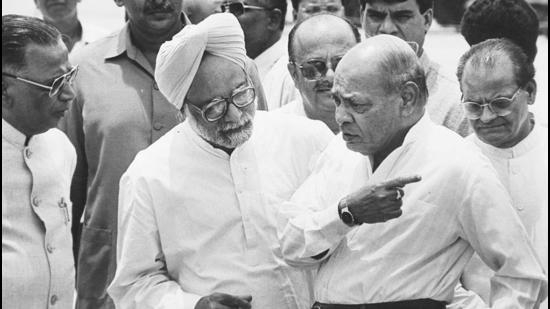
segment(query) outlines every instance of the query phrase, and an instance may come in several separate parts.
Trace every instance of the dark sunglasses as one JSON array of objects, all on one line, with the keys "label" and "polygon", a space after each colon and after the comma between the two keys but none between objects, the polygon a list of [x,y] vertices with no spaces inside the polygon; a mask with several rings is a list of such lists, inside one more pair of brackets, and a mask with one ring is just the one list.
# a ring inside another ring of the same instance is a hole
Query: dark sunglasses
[{"label": "dark sunglasses", "polygon": [[233,2],[231,3],[225,3],[221,5],[221,11],[224,12],[228,12],[236,16],[237,17],[243,14],[248,10],[271,10],[268,8],[261,7],[257,6],[245,5],[243,3],[237,2]]},{"label": "dark sunglasses", "polygon": [[40,88],[49,91],[49,97],[53,97],[57,95],[63,87],[67,84],[71,86],[78,71],[78,65],[76,65],[68,72],[54,79],[54,80],[50,86],[27,79],[18,76],[3,72],[2,75],[13,78],[26,83]]},{"label": "dark sunglasses", "polygon": [[325,76],[328,70],[329,66],[334,72],[338,64],[343,56],[336,56],[330,59],[330,63],[320,60],[310,60],[302,64],[298,64],[295,62],[290,62],[296,66],[301,69],[302,74],[306,79],[311,80],[318,80]]}]

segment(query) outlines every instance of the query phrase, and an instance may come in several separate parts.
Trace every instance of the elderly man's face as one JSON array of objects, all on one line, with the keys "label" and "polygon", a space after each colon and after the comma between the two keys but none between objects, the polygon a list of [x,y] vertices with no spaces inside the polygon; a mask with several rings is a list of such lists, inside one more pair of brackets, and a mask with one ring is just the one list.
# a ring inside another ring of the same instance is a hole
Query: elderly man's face
[{"label": "elderly man's face", "polygon": [[305,112],[309,118],[323,121],[335,133],[340,131],[334,117],[335,105],[330,91],[333,85],[334,71],[343,55],[356,44],[356,40],[349,25],[342,20],[333,17],[329,20],[317,23],[309,20],[299,28],[294,37],[294,46],[295,62],[289,64],[289,69],[297,87],[302,96]]},{"label": "elderly man's face", "polygon": [[[42,133],[56,126],[75,97],[75,91],[73,87],[66,82],[58,93],[51,98],[48,90],[11,77],[2,77],[9,80],[10,85],[8,93],[12,100],[5,114],[3,108],[3,116],[11,118],[15,124],[14,126],[27,135]],[[18,72],[13,72],[13,75],[35,82],[45,85],[51,85],[55,79],[71,70],[71,66],[68,60],[68,52],[64,43],[61,40],[57,45],[51,46],[41,46],[32,44],[26,47],[26,67]]]},{"label": "elderly man's face", "polygon": [[77,13],[77,4],[81,0],[35,0],[35,4],[40,11],[43,16],[44,20],[52,22],[57,22],[65,20],[70,18],[74,18]]},{"label": "elderly man's face", "polygon": [[161,35],[172,29],[178,24],[182,10],[182,0],[114,0],[120,6],[124,5],[129,20],[132,26],[139,28],[144,33],[150,33],[153,35]]},{"label": "elderly man's face", "polygon": [[332,90],[336,104],[336,119],[342,132],[344,141],[350,150],[366,155],[373,155],[387,148],[401,128],[400,123],[401,119],[399,106],[400,102],[400,96],[398,92],[389,93],[385,91],[385,85],[384,72],[372,67],[363,69],[359,75],[356,70],[352,73],[348,73],[347,68],[338,70]]},{"label": "elderly man's face", "polygon": [[313,15],[321,13],[327,13],[336,15],[344,18],[344,8],[342,4],[341,0],[302,0],[299,4],[298,10],[295,14],[295,18],[297,22],[302,20]]},{"label": "elderly man's face", "polygon": [[511,113],[505,116],[499,116],[494,113],[487,107],[485,106],[480,119],[469,121],[476,135],[484,142],[499,148],[508,148],[514,146],[527,136],[531,128],[528,108],[528,104],[532,104],[535,96],[534,89],[527,90],[529,87],[520,88],[515,79],[515,75],[512,63],[508,57],[504,57],[493,66],[489,67],[482,65],[479,67],[467,63],[464,70],[462,80],[463,101],[475,102],[482,104],[487,103],[494,99],[503,97],[510,98],[516,94],[510,109]]},{"label": "elderly man's face", "polygon": [[255,105],[253,102],[245,107],[237,107],[236,105],[227,103],[227,110],[221,119],[214,121],[210,121],[206,120],[199,110],[210,104],[213,100],[223,98],[232,98],[246,87],[253,86],[250,80],[242,69],[235,64],[219,57],[211,56],[207,56],[207,59],[203,60],[198,72],[193,81],[186,97],[186,113],[190,113],[189,121],[194,130],[204,139],[216,145],[231,149],[235,148],[245,142],[252,135],[252,122],[255,112]]},{"label": "elderly man's face", "polygon": [[382,34],[387,34],[396,36],[406,41],[418,43],[418,54],[421,55],[425,36],[428,30],[431,25],[433,12],[431,8],[422,14],[420,11],[416,0],[408,0],[403,2],[387,3],[383,1],[375,1],[370,4],[366,3],[362,18],[363,28],[367,37]]}]

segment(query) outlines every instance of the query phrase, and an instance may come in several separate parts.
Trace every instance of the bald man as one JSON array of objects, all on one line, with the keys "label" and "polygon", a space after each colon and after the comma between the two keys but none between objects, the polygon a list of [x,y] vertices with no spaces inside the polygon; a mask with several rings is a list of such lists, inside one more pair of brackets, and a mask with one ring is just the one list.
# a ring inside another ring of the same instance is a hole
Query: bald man
[{"label": "bald man", "polygon": [[297,99],[277,110],[284,113],[305,116],[311,119],[323,121],[334,133],[339,133],[339,128],[334,117],[335,106],[330,91],[333,85],[334,71],[343,55],[360,41],[360,35],[355,26],[343,18],[329,14],[319,14],[300,22],[294,26],[290,32],[288,50],[289,58],[288,69],[301,96]]},{"label": "bald man", "polygon": [[[415,53],[405,41],[391,35],[380,35],[368,39],[352,48],[342,59],[336,69],[332,91],[336,102],[336,120],[342,132],[326,149],[312,175],[294,195],[290,202],[281,207],[279,221],[281,247],[287,263],[297,266],[321,265],[314,285],[315,309],[353,308],[443,308],[452,298],[454,288],[467,262],[475,251],[495,272],[492,280],[492,304],[497,308],[532,308],[547,293],[546,277],[517,215],[510,204],[508,195],[487,159],[468,145],[466,141],[448,129],[432,122],[424,110],[428,97],[424,71]],[[389,221],[382,224],[369,224],[380,221]]]},{"label": "bald man", "polygon": [[161,90],[172,103],[186,114],[186,121],[169,132],[151,147],[139,153],[121,180],[120,192],[117,258],[117,271],[109,292],[118,308],[164,308],[197,309],[226,308],[238,309],[259,308],[296,309],[307,308],[311,303],[310,271],[291,268],[282,260],[276,234],[274,207],[289,197],[310,173],[310,168],[333,135],[323,124],[299,117],[285,117],[271,113],[255,112],[255,88],[246,69],[243,33],[236,18],[229,14],[213,14],[197,25],[186,28],[161,47],[157,61],[156,79]]}]

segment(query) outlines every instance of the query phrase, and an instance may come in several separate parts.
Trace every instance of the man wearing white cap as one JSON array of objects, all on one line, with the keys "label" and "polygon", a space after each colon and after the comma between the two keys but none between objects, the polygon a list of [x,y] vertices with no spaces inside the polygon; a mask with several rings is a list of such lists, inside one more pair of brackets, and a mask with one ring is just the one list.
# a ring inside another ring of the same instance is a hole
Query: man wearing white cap
[{"label": "man wearing white cap", "polygon": [[257,308],[298,309],[310,307],[311,302],[309,279],[311,271],[291,268],[283,262],[276,235],[275,206],[288,199],[309,174],[311,165],[333,136],[323,123],[299,117],[274,115],[255,111],[254,100],[256,93],[248,75],[243,33],[236,18],[230,14],[213,14],[197,25],[188,26],[161,47],[157,59],[156,79],[162,93],[179,109],[184,111],[187,120],[173,129],[147,149],[139,153],[120,181],[117,257],[117,273],[108,291],[118,308],[172,308],[193,309],[216,308]]}]

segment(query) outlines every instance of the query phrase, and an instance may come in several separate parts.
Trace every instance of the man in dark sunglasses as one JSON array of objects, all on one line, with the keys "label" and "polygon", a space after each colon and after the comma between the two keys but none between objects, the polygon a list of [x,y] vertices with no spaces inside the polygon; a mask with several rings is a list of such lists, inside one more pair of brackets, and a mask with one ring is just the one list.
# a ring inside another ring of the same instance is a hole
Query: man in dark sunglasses
[{"label": "man in dark sunglasses", "polygon": [[265,91],[268,106],[268,110],[273,110],[299,97],[298,93],[291,78],[286,69],[287,58],[286,45],[286,39],[282,37],[285,24],[285,17],[287,10],[287,0],[230,0],[223,3],[221,7],[221,11],[231,13],[237,17],[243,30],[245,37],[245,44],[247,55],[253,59],[258,69],[263,87]]},{"label": "man in dark sunglasses", "polygon": [[[512,203],[523,224],[547,273],[548,270],[548,138],[548,128],[536,123],[528,109],[536,101],[537,85],[534,79],[535,71],[531,58],[520,46],[506,39],[490,39],[473,46],[460,60],[457,74],[461,85],[462,93],[462,104],[469,122],[475,133],[468,138],[487,156],[496,170],[500,180],[510,194]],[[490,303],[490,277],[492,273],[476,254],[464,272],[461,281],[464,288],[457,290],[452,308],[463,308],[463,304],[479,303],[476,308],[485,307]],[[521,308],[528,308],[528,304],[521,304]],[[547,300],[545,305],[540,308],[548,308]]]},{"label": "man in dark sunglasses", "polygon": [[333,84],[334,73],[339,61],[345,53],[360,41],[360,36],[355,26],[340,17],[329,14],[319,14],[311,17],[296,24],[289,34],[289,43],[288,48],[289,58],[288,69],[301,95],[300,99],[294,101],[281,108],[280,112],[302,115],[315,120],[321,120],[335,133],[340,132],[334,116],[335,106],[330,92]]},{"label": "man in dark sunglasses", "polygon": [[70,227],[71,222],[70,185],[76,162],[75,149],[65,134],[55,128],[76,96],[72,81],[78,70],[69,64],[68,51],[57,29],[36,18],[16,15],[3,15],[2,20],[2,306],[9,308],[72,308],[74,299],[75,270],[72,251],[73,245]]}]

